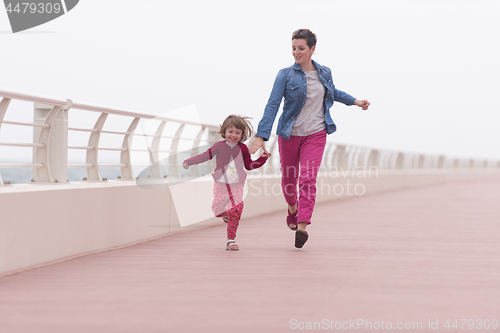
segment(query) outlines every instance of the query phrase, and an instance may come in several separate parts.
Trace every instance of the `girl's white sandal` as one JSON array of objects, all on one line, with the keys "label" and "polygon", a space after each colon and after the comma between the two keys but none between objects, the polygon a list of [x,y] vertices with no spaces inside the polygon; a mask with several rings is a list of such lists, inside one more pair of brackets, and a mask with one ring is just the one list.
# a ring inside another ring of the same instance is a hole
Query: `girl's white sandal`
[{"label": "girl's white sandal", "polygon": [[[234,251],[238,251],[239,249],[238,245],[236,243],[233,239],[231,239],[227,241],[226,250]],[[234,248],[235,247],[237,248]]]}]

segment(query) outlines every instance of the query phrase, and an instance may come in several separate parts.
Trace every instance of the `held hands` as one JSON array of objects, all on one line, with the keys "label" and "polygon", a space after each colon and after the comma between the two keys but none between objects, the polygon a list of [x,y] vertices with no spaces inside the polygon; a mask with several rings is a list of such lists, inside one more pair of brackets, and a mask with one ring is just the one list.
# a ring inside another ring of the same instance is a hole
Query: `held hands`
[{"label": "held hands", "polygon": [[268,153],[265,147],[263,138],[261,137],[255,137],[251,144],[250,145],[249,150],[250,154],[252,154],[256,153],[259,149],[260,148],[262,148],[264,152],[263,154],[265,153],[270,155],[270,153]]},{"label": "held hands", "polygon": [[266,151],[262,153],[261,156],[262,157],[268,158],[272,156],[272,154],[268,152],[266,152]]},{"label": "held hands", "polygon": [[370,102],[367,100],[360,100],[356,99],[354,103],[356,105],[360,107],[362,107],[363,110],[367,110],[370,105]]}]

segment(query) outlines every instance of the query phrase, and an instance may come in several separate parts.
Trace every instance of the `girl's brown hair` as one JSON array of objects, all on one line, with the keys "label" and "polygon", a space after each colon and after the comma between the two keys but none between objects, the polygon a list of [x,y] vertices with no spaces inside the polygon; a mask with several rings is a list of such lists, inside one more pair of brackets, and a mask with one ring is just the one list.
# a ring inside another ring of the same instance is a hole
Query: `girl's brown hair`
[{"label": "girl's brown hair", "polygon": [[244,142],[252,135],[253,129],[251,124],[248,119],[252,119],[248,117],[244,117],[232,114],[225,119],[222,125],[220,125],[220,129],[218,133],[225,139],[225,133],[226,129],[232,126],[242,131],[242,134],[240,142]]},{"label": "girl's brown hair", "polygon": [[311,30],[307,29],[299,29],[295,31],[294,31],[292,35],[292,40],[295,39],[305,39],[307,44],[310,49],[314,46],[316,45],[317,40],[316,36]]}]

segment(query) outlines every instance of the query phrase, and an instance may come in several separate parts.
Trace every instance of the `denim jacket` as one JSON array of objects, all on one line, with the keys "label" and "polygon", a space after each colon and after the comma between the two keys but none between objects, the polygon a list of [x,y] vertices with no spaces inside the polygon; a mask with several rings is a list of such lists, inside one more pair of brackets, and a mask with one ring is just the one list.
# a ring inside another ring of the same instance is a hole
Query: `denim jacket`
[{"label": "denim jacket", "polygon": [[[259,123],[256,136],[261,137],[268,142],[274,121],[283,97],[285,98],[282,114],[279,119],[277,130],[278,135],[288,140],[293,126],[306,101],[307,87],[306,76],[304,72],[298,64],[294,62],[294,65],[280,70],[276,77],[271,94],[265,109],[263,117]],[[335,100],[346,105],[354,105],[355,97],[335,88],[330,70],[327,66],[322,66],[313,60],[312,61],[324,86],[326,92],[324,96],[323,102],[325,113],[326,130],[329,135],[336,131],[336,126],[333,121],[330,114],[330,110]]]}]

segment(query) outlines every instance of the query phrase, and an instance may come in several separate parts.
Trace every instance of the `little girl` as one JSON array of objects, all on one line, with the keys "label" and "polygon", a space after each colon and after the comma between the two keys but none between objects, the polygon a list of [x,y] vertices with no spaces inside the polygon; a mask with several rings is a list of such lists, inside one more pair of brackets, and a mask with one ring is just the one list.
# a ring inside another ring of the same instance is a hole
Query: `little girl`
[{"label": "little girl", "polygon": [[224,140],[217,142],[205,152],[190,158],[183,162],[183,168],[188,169],[190,165],[200,164],[216,156],[216,167],[212,175],[214,179],[214,197],[212,209],[216,217],[222,217],[227,224],[227,232],[228,240],[225,249],[235,251],[240,249],[234,240],[236,236],[236,232],[242,212],[243,206],[243,190],[245,181],[247,176],[244,169],[251,170],[262,166],[272,154],[265,152],[255,161],[252,160],[247,146],[243,142],[252,135],[252,126],[249,122],[247,117],[243,117],[235,115],[231,115],[226,118],[221,126],[219,132]]}]

